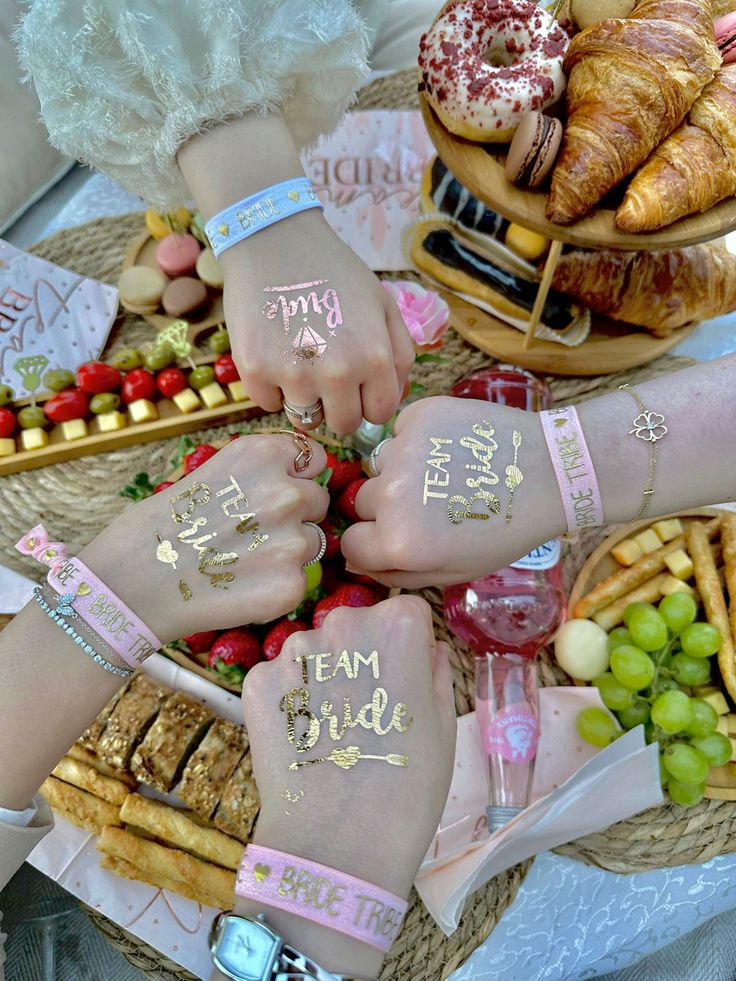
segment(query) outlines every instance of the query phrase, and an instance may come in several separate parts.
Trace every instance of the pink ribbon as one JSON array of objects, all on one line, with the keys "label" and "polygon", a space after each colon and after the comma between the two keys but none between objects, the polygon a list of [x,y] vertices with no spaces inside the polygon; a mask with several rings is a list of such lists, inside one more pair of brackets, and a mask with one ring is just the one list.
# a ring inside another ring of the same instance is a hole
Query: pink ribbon
[{"label": "pink ribbon", "polygon": [[50,541],[47,531],[41,523],[26,532],[14,547],[22,554],[32,556],[36,561],[48,565],[54,573],[62,568],[68,557],[67,548],[64,543]]}]

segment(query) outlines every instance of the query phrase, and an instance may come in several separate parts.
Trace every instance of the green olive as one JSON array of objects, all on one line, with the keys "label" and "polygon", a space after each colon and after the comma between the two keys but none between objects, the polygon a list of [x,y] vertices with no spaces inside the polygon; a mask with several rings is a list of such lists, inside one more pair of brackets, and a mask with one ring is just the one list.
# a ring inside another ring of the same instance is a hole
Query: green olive
[{"label": "green olive", "polygon": [[42,408],[38,406],[26,406],[19,410],[17,414],[17,420],[22,429],[29,429],[39,427],[44,427],[50,423]]},{"label": "green olive", "polygon": [[212,367],[208,365],[203,365],[192,370],[189,375],[189,383],[192,388],[196,390],[200,390],[209,384],[214,380],[214,371]]},{"label": "green olive", "polygon": [[75,374],[68,369],[53,369],[46,373],[44,377],[44,384],[50,391],[58,392],[75,384],[76,380]]},{"label": "green olive", "polygon": [[228,352],[231,348],[228,331],[223,329],[215,331],[208,339],[208,344],[209,348],[213,353],[220,354]]},{"label": "green olive", "polygon": [[145,352],[143,359],[145,367],[152,371],[158,371],[170,365],[175,359],[175,352],[169,343],[164,343]]},{"label": "green olive", "polygon": [[114,411],[120,406],[120,397],[114,393],[107,392],[94,395],[91,399],[89,405],[90,411],[95,414],[100,414]]},{"label": "green olive", "polygon": [[109,363],[118,370],[123,371],[129,371],[139,367],[144,363],[140,352],[136,349],[130,348],[124,348],[115,352],[110,359]]},{"label": "green olive", "polygon": [[14,397],[14,391],[8,384],[0,384],[0,406],[1,406],[13,401]]}]

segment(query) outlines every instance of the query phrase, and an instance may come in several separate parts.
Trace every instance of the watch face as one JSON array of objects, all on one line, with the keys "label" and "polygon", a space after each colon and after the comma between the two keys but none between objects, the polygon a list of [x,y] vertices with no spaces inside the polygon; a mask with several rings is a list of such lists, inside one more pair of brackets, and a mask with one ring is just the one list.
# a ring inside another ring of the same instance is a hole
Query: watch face
[{"label": "watch face", "polygon": [[224,970],[239,981],[260,981],[270,978],[274,961],[281,943],[268,928],[256,922],[232,916],[225,918],[223,928],[219,935],[214,956],[215,965]]}]

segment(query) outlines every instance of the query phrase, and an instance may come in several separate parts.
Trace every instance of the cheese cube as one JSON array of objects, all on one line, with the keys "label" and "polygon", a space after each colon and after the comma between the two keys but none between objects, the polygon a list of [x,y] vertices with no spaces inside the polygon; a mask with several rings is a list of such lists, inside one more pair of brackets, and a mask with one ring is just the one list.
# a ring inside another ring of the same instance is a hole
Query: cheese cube
[{"label": "cheese cube", "polygon": [[650,527],[634,536],[632,540],[638,544],[644,554],[654,551],[661,547],[661,541],[654,531]]},{"label": "cheese cube", "polygon": [[632,539],[625,539],[611,549],[611,554],[615,560],[624,566],[629,566],[641,558],[643,553],[640,544]]},{"label": "cheese cube", "polygon": [[207,408],[216,408],[228,403],[228,398],[224,390],[218,382],[212,382],[199,390],[199,396]]},{"label": "cheese cube", "polygon": [[736,735],[736,713],[729,712],[726,718],[727,725],[729,734]]},{"label": "cheese cube", "polygon": [[729,708],[726,700],[723,694],[720,690],[717,690],[708,694],[699,696],[705,701],[709,703],[716,711],[718,715],[725,715],[729,713]]},{"label": "cheese cube", "polygon": [[694,588],[687,583],[676,577],[669,575],[664,578],[660,586],[660,592],[663,597],[677,592],[683,592],[694,597],[695,593]]},{"label": "cheese cube", "polygon": [[48,433],[42,427],[36,427],[27,429],[21,431],[21,445],[23,450],[33,450],[46,447],[49,441]]},{"label": "cheese cube", "polygon": [[727,716],[719,716],[717,722],[716,730],[715,731],[727,737],[731,736],[728,729]]},{"label": "cheese cube", "polygon": [[193,389],[186,388],[181,391],[172,397],[172,400],[180,411],[186,415],[201,408],[201,402],[199,397]]},{"label": "cheese cube", "polygon": [[694,572],[693,562],[687,552],[683,549],[678,549],[666,556],[664,560],[667,567],[674,576],[679,579],[684,580],[690,579]]},{"label": "cheese cube", "polygon": [[238,380],[227,385],[231,400],[237,402],[242,401],[246,401],[248,397],[242,381]]},{"label": "cheese cube", "polygon": [[154,421],[158,418],[158,411],[154,403],[147,399],[142,398],[133,401],[128,406],[128,411],[130,419],[133,423],[138,424]]},{"label": "cheese cube", "polygon": [[60,427],[64,440],[71,441],[82,438],[88,435],[88,429],[86,421],[80,418],[61,423]]},{"label": "cheese cube", "polygon": [[705,684],[707,685],[695,686],[693,688],[693,694],[697,697],[702,698],[706,695],[714,692],[718,692],[720,690],[717,687],[711,684]]},{"label": "cheese cube", "polygon": [[664,544],[685,532],[680,518],[671,518],[658,521],[652,525],[652,529]]},{"label": "cheese cube", "polygon": [[12,455],[16,452],[15,440],[11,438],[0,438],[0,457],[7,457]]},{"label": "cheese cube", "polygon": [[123,429],[127,424],[127,420],[125,414],[117,410],[97,415],[96,420],[97,428],[99,432],[111,432]]}]

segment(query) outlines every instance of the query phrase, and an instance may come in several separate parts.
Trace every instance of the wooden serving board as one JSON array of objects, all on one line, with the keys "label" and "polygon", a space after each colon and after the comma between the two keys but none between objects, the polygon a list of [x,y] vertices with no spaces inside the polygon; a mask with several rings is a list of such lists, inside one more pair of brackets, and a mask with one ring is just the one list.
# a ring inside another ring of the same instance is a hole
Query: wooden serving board
[{"label": "wooden serving board", "polygon": [[592,376],[609,374],[644,365],[666,353],[691,334],[697,325],[693,324],[675,330],[667,338],[657,338],[644,329],[615,322],[595,314],[591,314],[591,333],[580,346],[570,347],[537,338],[529,349],[524,348],[524,333],[451,293],[442,290],[442,295],[450,308],[452,327],[469,342],[494,358],[537,372],[568,376]]},{"label": "wooden serving board", "polygon": [[[610,550],[623,539],[628,538],[652,524],[655,519],[649,518],[621,526],[604,540],[590,555],[579,572],[569,596],[568,606],[571,611],[579,599],[605,578],[622,568],[610,554]],[[710,799],[729,800],[736,800],[736,763],[730,763],[720,767],[710,767],[705,796]],[[718,516],[722,512],[716,508],[700,508],[678,513],[667,517],[679,517],[686,526],[694,519]],[[585,682],[575,682],[581,685]]]},{"label": "wooden serving board", "polygon": [[666,250],[712,240],[736,229],[736,198],[729,198],[700,215],[686,217],[657,232],[637,235],[622,233],[615,224],[614,215],[618,200],[611,206],[595,208],[584,218],[568,226],[556,225],[545,218],[547,194],[544,190],[535,191],[518,188],[507,180],[504,171],[506,146],[476,143],[454,135],[445,128],[429,105],[424,95],[419,93],[420,108],[430,137],[441,159],[458,180],[476,197],[507,219],[549,238],[580,247],[628,250]]}]

